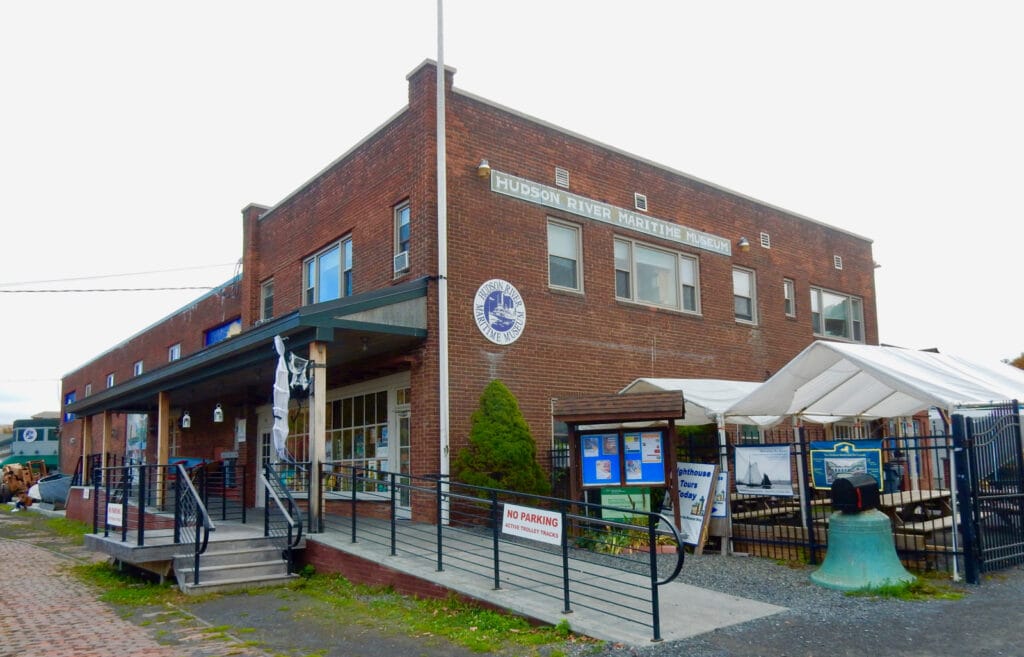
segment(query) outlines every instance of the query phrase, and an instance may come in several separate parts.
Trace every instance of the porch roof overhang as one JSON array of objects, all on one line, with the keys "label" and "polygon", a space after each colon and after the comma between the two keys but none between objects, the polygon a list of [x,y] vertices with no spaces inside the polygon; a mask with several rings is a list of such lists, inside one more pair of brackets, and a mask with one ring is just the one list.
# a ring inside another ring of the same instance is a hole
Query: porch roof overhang
[{"label": "porch roof overhang", "polygon": [[614,394],[601,394],[564,398],[556,401],[553,413],[554,419],[572,425],[617,422],[663,422],[674,421],[685,417],[685,406],[683,390],[662,390],[628,395]]},{"label": "porch roof overhang", "polygon": [[277,358],[273,340],[278,334],[284,339],[286,350],[301,353],[313,342],[329,343],[327,369],[346,363],[358,364],[361,369],[374,369],[417,347],[427,336],[426,298],[430,279],[425,277],[410,282],[319,304],[305,306],[284,316],[263,322],[240,334],[68,405],[65,411],[85,417],[105,412],[151,412],[156,409],[158,392],[170,394],[172,407],[210,399],[224,404],[262,402],[269,400]]}]

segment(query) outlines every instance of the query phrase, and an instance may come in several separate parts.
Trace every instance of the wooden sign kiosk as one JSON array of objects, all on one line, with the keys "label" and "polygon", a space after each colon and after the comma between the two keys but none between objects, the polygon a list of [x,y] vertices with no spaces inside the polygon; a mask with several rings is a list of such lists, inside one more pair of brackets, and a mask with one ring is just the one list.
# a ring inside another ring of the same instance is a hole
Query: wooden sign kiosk
[{"label": "wooden sign kiosk", "polygon": [[[581,500],[584,487],[583,465],[585,457],[580,445],[581,427],[598,427],[611,426],[616,427],[615,431],[627,423],[659,423],[667,427],[662,455],[663,477],[660,485],[668,488],[671,499],[677,500],[679,495],[675,463],[677,447],[676,421],[685,417],[685,405],[682,391],[675,390],[624,395],[614,394],[583,396],[556,400],[554,410],[554,419],[565,423],[568,427],[570,475],[570,497],[575,500]],[[619,486],[631,484],[629,475],[618,476],[613,472],[608,474],[611,482],[619,481]],[[680,524],[679,504],[673,504],[674,523],[678,528]],[[627,466],[626,459],[615,459],[615,467],[625,470]],[[646,485],[642,480],[637,485]]]}]

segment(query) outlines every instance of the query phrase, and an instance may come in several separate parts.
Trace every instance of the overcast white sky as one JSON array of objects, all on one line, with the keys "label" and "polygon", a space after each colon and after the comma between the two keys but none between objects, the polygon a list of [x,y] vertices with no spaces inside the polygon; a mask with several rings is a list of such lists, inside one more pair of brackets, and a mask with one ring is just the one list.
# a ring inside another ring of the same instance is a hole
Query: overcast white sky
[{"label": "overcast white sky", "polygon": [[[881,342],[915,348],[931,347],[987,362],[1013,358],[1024,350],[1019,258],[1024,240],[1019,194],[1024,172],[1021,11],[1015,2],[659,2],[446,0],[445,63],[457,69],[456,87],[645,158],[874,240]],[[214,285],[229,279],[241,254],[241,208],[251,202],[273,205],[403,107],[407,97],[406,74],[424,60],[438,58],[435,0],[146,2],[0,2],[0,202],[4,209],[0,289],[0,423],[60,407],[59,377],[202,294],[198,291],[23,294],[9,290]],[[152,275],[79,280],[85,277],[177,269]]]}]

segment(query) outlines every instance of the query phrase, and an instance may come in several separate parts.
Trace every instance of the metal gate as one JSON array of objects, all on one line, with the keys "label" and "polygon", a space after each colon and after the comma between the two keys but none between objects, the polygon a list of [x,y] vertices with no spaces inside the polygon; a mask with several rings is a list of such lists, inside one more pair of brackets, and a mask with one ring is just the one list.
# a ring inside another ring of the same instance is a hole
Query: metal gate
[{"label": "metal gate", "polygon": [[965,551],[965,579],[971,583],[980,583],[981,574],[1024,563],[1024,451],[1022,447],[1020,419],[1018,402],[1014,400],[987,411],[981,418],[966,414],[953,416],[953,427],[959,506]]}]

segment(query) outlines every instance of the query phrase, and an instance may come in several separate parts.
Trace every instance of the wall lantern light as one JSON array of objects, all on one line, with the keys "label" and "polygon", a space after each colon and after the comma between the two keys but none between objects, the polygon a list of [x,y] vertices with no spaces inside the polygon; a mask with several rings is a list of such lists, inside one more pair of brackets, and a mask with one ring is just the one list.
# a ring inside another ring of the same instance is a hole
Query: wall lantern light
[{"label": "wall lantern light", "polygon": [[487,160],[483,159],[478,166],[477,173],[478,177],[483,178],[488,178],[491,172],[491,168]]},{"label": "wall lantern light", "polygon": [[182,415],[181,420],[181,425],[182,429],[187,429],[191,427],[191,420],[189,412],[185,411]]},{"label": "wall lantern light", "polygon": [[740,251],[747,252],[750,248],[750,243],[746,237],[741,237],[737,244]]},{"label": "wall lantern light", "polygon": [[221,404],[217,403],[215,407],[213,415],[213,421],[216,423],[222,423],[224,420],[224,413],[222,409]]}]

